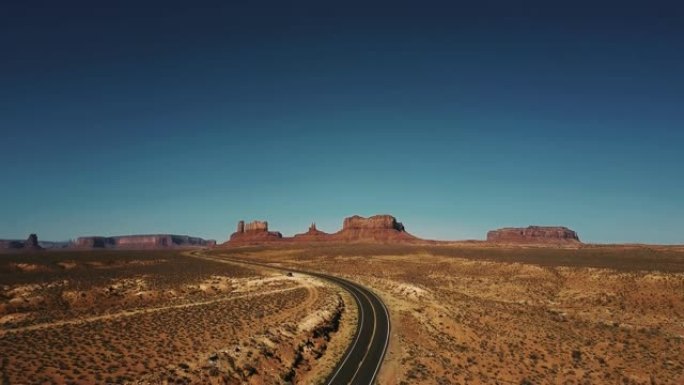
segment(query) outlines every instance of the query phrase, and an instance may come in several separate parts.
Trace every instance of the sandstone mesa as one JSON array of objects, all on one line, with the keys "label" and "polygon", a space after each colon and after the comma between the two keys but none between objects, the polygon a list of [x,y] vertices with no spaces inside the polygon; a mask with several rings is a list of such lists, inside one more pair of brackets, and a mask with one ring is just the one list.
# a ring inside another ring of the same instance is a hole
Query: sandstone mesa
[{"label": "sandstone mesa", "polygon": [[527,244],[550,243],[580,243],[577,233],[565,227],[557,226],[546,227],[538,226],[529,226],[526,228],[505,228],[489,231],[487,234],[487,241],[497,243],[510,243]]},{"label": "sandstone mesa", "polygon": [[158,234],[154,235],[132,235],[107,237],[103,236],[88,236],[76,238],[75,247],[82,248],[120,248],[124,249],[139,248],[163,248],[174,247],[213,246],[217,243],[213,240],[207,240],[197,237],[193,237],[185,235],[163,234]]},{"label": "sandstone mesa", "polygon": [[[222,246],[237,246],[279,243],[322,243],[326,242],[347,243],[423,243],[437,244],[450,242],[421,239],[407,232],[404,225],[391,215],[383,214],[366,217],[355,215],[344,218],[341,229],[333,234],[320,231],[313,222],[307,231],[290,237],[284,237],[281,232],[269,230],[269,222],[256,220],[248,223],[240,220],[237,225],[237,229]],[[183,235],[165,234],[102,236],[81,236],[73,243],[64,243],[71,247],[83,249],[153,249],[195,247],[215,247],[217,241]],[[525,228],[502,228],[488,232],[486,242],[495,245],[547,245],[551,246],[580,245],[581,242],[576,232],[566,227],[558,226],[529,226]],[[16,240],[0,240],[0,250],[42,250],[41,243],[52,249],[51,242],[38,242],[36,234],[31,234],[26,241]]]},{"label": "sandstone mesa", "polygon": [[238,230],[231,235],[226,245],[239,245],[278,242],[370,242],[386,243],[395,242],[415,242],[421,240],[406,232],[404,226],[391,215],[377,215],[366,218],[356,215],[344,219],[342,229],[335,233],[326,233],[317,229],[315,223],[311,225],[306,233],[297,234],[292,237],[283,237],[280,232],[269,231],[267,222],[255,221],[245,225],[244,221],[238,222]]}]

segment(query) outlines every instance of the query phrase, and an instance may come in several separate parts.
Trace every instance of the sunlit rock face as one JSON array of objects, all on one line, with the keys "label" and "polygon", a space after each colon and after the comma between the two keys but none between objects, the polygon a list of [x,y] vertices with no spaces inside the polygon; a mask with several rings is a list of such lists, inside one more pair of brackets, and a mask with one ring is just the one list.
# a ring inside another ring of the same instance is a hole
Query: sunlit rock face
[{"label": "sunlit rock face", "polygon": [[246,224],[242,219],[238,223],[236,232],[232,233],[228,242],[230,244],[255,244],[266,243],[280,240],[283,238],[281,232],[268,231],[268,222],[256,220]]},{"label": "sunlit rock face", "polygon": [[266,221],[254,221],[250,223],[239,221],[235,232],[231,234],[227,245],[258,244],[280,242],[302,243],[321,242],[364,242],[379,243],[412,242],[421,240],[406,232],[403,224],[399,222],[392,215],[377,215],[366,218],[356,215],[344,219],[342,229],[335,233],[328,233],[318,230],[314,222],[310,227],[307,232],[294,235],[293,237],[283,237],[281,233],[276,231],[270,231]]},{"label": "sunlit rock face", "polygon": [[409,242],[419,240],[405,231],[404,225],[396,220],[396,218],[390,215],[377,215],[366,218],[356,215],[344,219],[342,230],[332,235],[334,240],[352,242],[361,241],[386,243],[393,242]]},{"label": "sunlit rock face", "polygon": [[390,215],[377,215],[366,218],[356,215],[354,216],[345,218],[343,224],[343,231],[347,230],[370,229],[382,229],[389,230],[404,231],[404,225],[397,221],[396,218]]}]

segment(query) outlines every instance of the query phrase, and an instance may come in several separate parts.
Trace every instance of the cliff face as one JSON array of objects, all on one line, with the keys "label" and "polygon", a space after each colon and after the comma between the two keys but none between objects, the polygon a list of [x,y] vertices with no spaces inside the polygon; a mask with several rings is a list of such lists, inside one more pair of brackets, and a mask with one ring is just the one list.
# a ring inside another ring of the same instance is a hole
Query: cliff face
[{"label": "cliff face", "polygon": [[184,235],[160,234],[155,235],[135,235],[108,237],[98,236],[79,237],[76,241],[76,247],[85,248],[120,248],[125,249],[142,248],[146,249],[151,248],[185,247],[200,246],[213,246],[216,242],[212,240],[205,240],[201,238]]},{"label": "cliff face", "polygon": [[487,232],[487,241],[499,243],[526,243],[530,244],[541,243],[579,243],[580,241],[576,232],[564,227],[552,227],[530,226],[526,228],[504,228]]},{"label": "cliff face", "polygon": [[396,221],[396,218],[390,215],[378,215],[367,218],[356,215],[355,216],[344,218],[343,227],[342,231],[357,230],[365,229],[366,230],[376,229],[381,230],[389,230],[404,231],[404,227],[402,223]]},{"label": "cliff face", "polygon": [[266,243],[281,240],[283,235],[279,232],[268,231],[268,222],[264,221],[255,221],[247,223],[241,220],[238,223],[236,232],[232,233],[228,242],[230,244],[240,244],[244,245],[249,244],[255,244]]},{"label": "cliff face", "polygon": [[256,220],[251,222],[244,225],[244,232],[267,232],[268,230],[268,223],[269,222]]},{"label": "cliff face", "polygon": [[383,243],[396,242],[407,242],[418,241],[419,239],[406,232],[403,224],[397,221],[396,218],[390,215],[378,215],[367,218],[356,216],[345,218],[342,230],[332,235],[333,239],[337,241],[352,242],[362,242],[366,241]]},{"label": "cliff face", "polygon": [[98,248],[113,247],[116,245],[115,241],[113,237],[93,236],[89,236],[87,237],[80,237],[76,239],[75,246],[81,248]]},{"label": "cliff face", "polygon": [[280,232],[269,231],[267,222],[255,221],[247,224],[243,221],[238,222],[237,231],[230,236],[227,245],[241,245],[280,242],[308,243],[315,242],[376,242],[380,243],[399,242],[414,242],[420,240],[406,232],[403,225],[390,215],[378,215],[367,218],[354,216],[343,219],[343,228],[338,232],[331,234],[323,232],[317,229],[315,223],[311,225],[306,233],[297,234],[292,237],[284,238]]}]

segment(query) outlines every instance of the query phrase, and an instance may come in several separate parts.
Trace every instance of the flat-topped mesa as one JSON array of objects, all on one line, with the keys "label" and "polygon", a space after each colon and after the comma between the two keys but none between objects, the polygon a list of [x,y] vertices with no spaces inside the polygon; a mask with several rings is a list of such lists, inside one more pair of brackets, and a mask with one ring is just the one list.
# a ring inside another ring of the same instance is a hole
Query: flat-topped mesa
[{"label": "flat-topped mesa", "polygon": [[85,236],[83,237],[78,237],[75,242],[75,246],[79,248],[106,248],[115,247],[116,245],[115,239],[113,237],[95,236]]},{"label": "flat-topped mesa", "polygon": [[397,221],[396,218],[390,215],[377,215],[366,218],[356,215],[351,217],[345,218],[342,230],[333,235],[334,239],[340,241],[366,241],[386,243],[387,242],[398,242],[417,241],[419,239],[406,232],[403,224]]},{"label": "flat-topped mesa", "polygon": [[237,227],[237,231],[230,236],[229,243],[232,244],[255,244],[273,241],[282,239],[282,234],[279,232],[273,232],[268,230],[268,221],[260,221],[256,220],[246,224],[243,220],[239,220]]},{"label": "flat-topped mesa", "polygon": [[356,215],[354,216],[345,218],[343,224],[343,230],[358,229],[382,229],[404,231],[403,223],[397,222],[396,218],[390,215],[377,215],[366,218]]},{"label": "flat-topped mesa", "polygon": [[579,243],[580,241],[576,232],[565,227],[557,226],[530,226],[526,228],[505,228],[489,231],[487,234],[487,242],[504,243],[535,244],[543,243],[547,244],[552,243]]},{"label": "flat-topped mesa", "polygon": [[89,236],[77,238],[75,246],[81,248],[109,248],[132,249],[149,249],[162,248],[185,247],[214,246],[217,242],[213,240],[207,240],[197,237],[193,237],[185,235],[163,234],[157,234],[155,235],[133,235],[106,237],[102,236]]},{"label": "flat-topped mesa", "polygon": [[235,234],[242,234],[248,232],[268,232],[268,221],[260,221],[256,220],[246,224],[244,220],[240,220],[237,226],[237,230]]}]

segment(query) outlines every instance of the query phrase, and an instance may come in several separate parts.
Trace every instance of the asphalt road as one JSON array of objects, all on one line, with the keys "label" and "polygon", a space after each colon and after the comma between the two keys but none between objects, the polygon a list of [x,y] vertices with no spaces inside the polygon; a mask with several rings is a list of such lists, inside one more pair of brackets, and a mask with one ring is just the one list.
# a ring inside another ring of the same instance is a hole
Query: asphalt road
[{"label": "asphalt road", "polygon": [[374,383],[385,354],[389,340],[390,326],[389,314],[384,304],[370,289],[348,280],[333,276],[310,272],[305,273],[328,280],[341,286],[351,293],[356,300],[359,312],[356,335],[341,361],[327,380],[326,384],[331,385],[370,385]]},{"label": "asphalt road", "polygon": [[[356,332],[351,344],[325,383],[329,385],[369,385],[373,384],[380,368],[388,346],[390,329],[390,320],[388,311],[385,305],[373,291],[361,285],[343,278],[319,273],[292,269],[261,263],[236,259],[221,259],[245,264],[252,264],[279,270],[305,274],[328,280],[340,286],[349,292],[356,301],[358,309],[358,322]],[[207,258],[202,256],[194,255],[198,257]],[[220,259],[209,257],[208,259]]]}]

